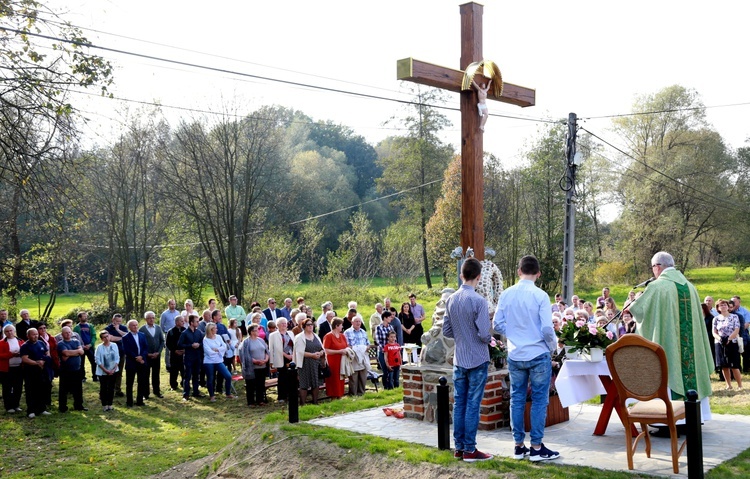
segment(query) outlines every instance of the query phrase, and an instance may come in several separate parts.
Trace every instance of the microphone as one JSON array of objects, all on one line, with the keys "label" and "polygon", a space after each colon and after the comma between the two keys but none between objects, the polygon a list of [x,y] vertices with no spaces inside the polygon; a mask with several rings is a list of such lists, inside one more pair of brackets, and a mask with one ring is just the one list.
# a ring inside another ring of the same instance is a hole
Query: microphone
[{"label": "microphone", "polygon": [[656,279],[655,277],[654,277],[649,278],[649,279],[634,286],[634,288],[639,288],[647,286],[648,284]]}]

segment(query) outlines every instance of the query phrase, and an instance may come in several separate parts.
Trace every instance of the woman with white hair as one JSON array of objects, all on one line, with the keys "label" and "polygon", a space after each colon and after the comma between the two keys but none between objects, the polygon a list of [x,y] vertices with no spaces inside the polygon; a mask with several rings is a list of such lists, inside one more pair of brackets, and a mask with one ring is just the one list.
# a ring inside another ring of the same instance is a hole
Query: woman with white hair
[{"label": "woman with white hair", "polygon": [[277,393],[277,398],[279,402],[286,401],[290,393],[288,386],[289,381],[288,376],[288,365],[293,359],[293,346],[294,334],[288,330],[288,321],[284,318],[280,318],[277,322],[278,330],[269,334],[269,349],[271,365],[278,372]]}]

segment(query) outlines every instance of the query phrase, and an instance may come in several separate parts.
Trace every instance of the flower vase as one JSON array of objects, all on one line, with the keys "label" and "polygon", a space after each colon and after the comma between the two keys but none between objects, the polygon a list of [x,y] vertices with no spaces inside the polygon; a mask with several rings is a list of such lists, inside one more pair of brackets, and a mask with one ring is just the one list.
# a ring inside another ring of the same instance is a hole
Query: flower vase
[{"label": "flower vase", "polygon": [[565,350],[565,355],[566,359],[571,359],[575,360],[580,359],[580,351],[571,352],[572,347],[574,346],[564,346]]},{"label": "flower vase", "polygon": [[602,348],[590,348],[589,354],[585,354],[584,357],[588,362],[599,362],[603,361],[604,357],[604,352]]}]

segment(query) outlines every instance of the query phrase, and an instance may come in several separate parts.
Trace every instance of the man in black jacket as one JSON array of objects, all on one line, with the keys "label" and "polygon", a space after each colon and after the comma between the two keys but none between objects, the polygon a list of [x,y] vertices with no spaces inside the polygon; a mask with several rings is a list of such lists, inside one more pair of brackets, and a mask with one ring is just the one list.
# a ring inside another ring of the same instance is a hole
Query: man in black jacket
[{"label": "man in black jacket", "polygon": [[202,366],[203,354],[203,341],[204,335],[198,328],[198,317],[194,315],[190,315],[188,319],[189,323],[189,327],[181,334],[178,344],[178,349],[184,349],[185,353],[183,356],[184,366],[184,385],[183,400],[187,401],[190,395],[190,384],[192,380],[193,397],[202,397],[198,390],[199,384],[199,372]]},{"label": "man in black jacket", "polygon": [[179,347],[179,342],[181,335],[186,329],[184,326],[184,318],[178,315],[175,319],[175,326],[171,328],[167,334],[166,342],[166,346],[169,352],[170,360],[170,377],[169,381],[171,390],[176,391],[180,389],[178,385],[177,379],[178,373],[180,377],[180,385],[184,380],[183,370],[184,364],[183,358],[185,350]]}]

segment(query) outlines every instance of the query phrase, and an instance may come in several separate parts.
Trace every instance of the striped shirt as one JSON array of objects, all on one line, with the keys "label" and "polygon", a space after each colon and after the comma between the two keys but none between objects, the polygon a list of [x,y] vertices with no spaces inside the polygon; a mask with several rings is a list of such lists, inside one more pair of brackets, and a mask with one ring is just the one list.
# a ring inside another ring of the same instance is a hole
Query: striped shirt
[{"label": "striped shirt", "polygon": [[369,340],[366,332],[362,329],[356,330],[352,327],[343,332],[350,347],[359,346],[369,346]]},{"label": "striped shirt", "polygon": [[454,365],[466,369],[473,369],[489,361],[490,357],[488,345],[492,337],[490,332],[491,326],[488,313],[488,306],[486,300],[475,291],[474,287],[462,283],[458,291],[451,295],[446,302],[446,310],[443,320],[443,333],[445,337],[455,339]]}]

